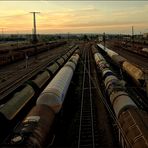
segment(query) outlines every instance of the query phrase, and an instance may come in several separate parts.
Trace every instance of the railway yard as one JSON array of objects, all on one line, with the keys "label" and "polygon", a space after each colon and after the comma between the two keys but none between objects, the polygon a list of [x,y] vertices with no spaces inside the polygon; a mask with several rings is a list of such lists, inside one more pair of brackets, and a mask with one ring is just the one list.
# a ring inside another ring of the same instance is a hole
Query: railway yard
[{"label": "railway yard", "polygon": [[110,147],[143,148],[148,147],[148,129],[147,125],[148,119],[148,53],[140,49],[142,45],[134,44],[124,44],[118,41],[109,40],[105,42],[91,41],[58,41],[46,43],[39,43],[35,45],[31,44],[23,44],[18,47],[18,45],[0,50],[0,135],[0,147],[5,148],[13,147],[17,148],[21,147],[52,148],[71,148],[95,148]]}]

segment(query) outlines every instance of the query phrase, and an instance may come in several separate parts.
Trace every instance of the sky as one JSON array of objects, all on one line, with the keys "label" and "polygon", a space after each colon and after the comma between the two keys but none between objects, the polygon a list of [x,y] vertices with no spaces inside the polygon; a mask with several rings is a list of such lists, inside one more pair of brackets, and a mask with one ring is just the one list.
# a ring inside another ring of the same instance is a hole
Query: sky
[{"label": "sky", "polygon": [[44,1],[40,0],[36,1],[10,1],[0,1],[0,34],[13,33],[17,34],[26,33],[32,33],[33,23],[33,16],[31,12],[35,11],[40,13],[36,14],[37,33],[40,34],[69,33],[100,33],[107,32],[105,33],[131,34],[131,29],[133,25],[135,34],[138,34],[148,32],[148,1],[105,1],[67,1],[49,1],[51,0]]}]

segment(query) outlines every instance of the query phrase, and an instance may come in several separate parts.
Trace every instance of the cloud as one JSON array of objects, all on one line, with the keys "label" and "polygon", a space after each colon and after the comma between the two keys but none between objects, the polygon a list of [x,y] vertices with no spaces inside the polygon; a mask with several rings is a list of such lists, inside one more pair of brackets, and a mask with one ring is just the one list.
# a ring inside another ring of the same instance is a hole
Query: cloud
[{"label": "cloud", "polygon": [[[100,28],[100,31],[104,29],[111,30],[125,30],[125,28],[129,28],[131,26],[137,26],[138,29],[142,28],[142,29],[148,25],[148,20],[144,19],[147,17],[148,11],[148,5],[145,6],[139,9],[136,8],[138,7],[132,7],[125,9],[126,8],[119,10],[120,9],[110,10],[101,8],[96,8],[95,6],[91,5],[91,6],[79,8],[68,8],[57,10],[47,10],[36,15],[37,27],[38,30],[41,31],[47,30],[50,31],[68,31],[66,30],[73,31],[85,31],[92,30],[92,31],[96,30],[97,32]],[[0,15],[0,28],[5,27],[7,28],[7,31],[16,30],[20,30],[18,31],[24,30],[28,30],[28,31],[32,29],[32,14],[23,10],[8,10],[7,14],[11,14],[6,16],[6,12],[2,11]]]}]

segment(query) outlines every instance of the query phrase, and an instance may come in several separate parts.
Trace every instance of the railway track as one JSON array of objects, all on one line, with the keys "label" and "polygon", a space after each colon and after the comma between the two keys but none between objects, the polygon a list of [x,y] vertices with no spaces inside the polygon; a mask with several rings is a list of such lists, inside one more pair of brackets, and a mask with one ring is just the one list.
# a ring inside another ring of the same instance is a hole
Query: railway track
[{"label": "railway track", "polygon": [[134,52],[130,51],[126,49],[124,49],[121,45],[120,50],[118,46],[117,48],[113,43],[109,42],[107,42],[106,46],[119,54],[127,59],[132,63],[133,63],[140,68],[144,70],[148,69],[148,66],[147,57],[144,57],[144,56]]},{"label": "railway track", "polygon": [[93,147],[91,148],[100,147],[115,147],[114,141],[114,137],[111,130],[112,126],[110,122],[109,115],[105,108],[104,104],[100,100],[100,94],[96,93],[97,89],[95,84],[94,86],[94,82],[99,82],[94,76],[96,73],[93,68],[95,67],[92,57],[89,52],[91,48],[88,44],[85,45],[79,49],[85,49],[82,56],[79,62],[67,94],[61,111],[58,115],[56,120],[53,133],[53,137],[49,145],[50,148],[66,147],[77,148],[85,147],[88,148]]},{"label": "railway track", "polygon": [[144,91],[143,93],[142,90],[141,90],[137,87],[133,87],[129,85],[127,88],[129,89],[127,89],[128,93],[132,96],[131,97],[139,108],[148,112],[148,102],[147,97]]},{"label": "railway track", "polygon": [[135,85],[134,83],[128,75],[123,72],[119,70],[119,68],[115,66],[111,59],[105,54],[103,53],[105,52],[101,52],[101,53],[108,62],[110,65],[111,70],[115,72],[114,73],[118,76],[119,79],[123,79],[126,83],[127,90],[126,90],[130,95],[130,96],[134,101],[138,107],[146,111],[148,111],[148,103],[146,93],[143,89]]},{"label": "railway track", "polygon": [[15,78],[13,82],[9,82],[4,86],[6,87],[3,87],[0,91],[0,104],[2,99],[3,101],[3,97],[4,98],[9,94],[13,92],[14,90],[20,86],[26,81],[36,74],[40,71],[47,67],[51,62],[52,64],[52,60],[53,61],[58,57],[55,57],[51,58],[45,62],[39,65],[35,68],[34,69],[30,69],[29,73],[27,70],[24,75],[24,73],[21,74],[19,78],[17,76],[16,80]]},{"label": "railway track", "polygon": [[81,105],[80,118],[79,133],[78,144],[78,148],[85,147],[90,147],[94,148],[96,145],[95,138],[99,136],[98,135],[97,131],[94,130],[94,128],[96,121],[96,116],[93,114],[95,114],[93,101],[92,100],[92,87],[90,75],[90,64],[89,57],[89,53],[88,51],[84,53],[84,66],[83,81],[82,90]]},{"label": "railway track", "polygon": [[[45,51],[36,55],[32,56],[29,56],[28,60],[23,60],[23,59],[19,61],[9,64],[5,66],[0,66],[0,89],[4,87],[5,83],[10,80],[11,81],[14,77],[18,76],[18,78],[20,73],[22,73],[30,69],[32,69],[42,62],[42,63],[50,58],[51,58],[56,55],[54,54],[59,54],[65,52],[66,52],[67,49],[71,47],[67,45],[67,44],[65,45],[61,45],[63,46],[56,47],[52,49],[48,49],[48,47],[46,47],[47,49],[47,51]],[[19,74],[17,73],[19,72]]]},{"label": "railway track", "polygon": [[[29,85],[29,88],[27,93],[25,90],[24,96],[22,95],[20,96],[25,98],[25,99],[23,103],[23,107],[22,109],[22,104],[19,104],[19,100],[23,98],[19,98],[18,100],[11,100],[13,101],[9,104],[13,106],[12,107],[7,104],[6,108],[6,112],[1,110],[1,121],[6,124],[4,124],[3,129],[0,130],[3,131],[6,133],[3,138],[1,135],[0,138],[2,137],[1,142],[2,140],[2,145],[8,145],[12,146],[13,145],[17,145],[21,144],[14,141],[14,143],[12,142],[14,133],[19,132],[22,136],[23,137],[22,133],[20,128],[24,129],[22,126],[26,127],[23,122],[21,123],[17,123],[21,121],[28,112],[34,105],[36,106],[34,108],[42,106],[45,107],[45,110],[43,109],[43,113],[42,115],[38,115],[42,118],[45,114],[45,111],[48,108],[49,109],[47,113],[47,120],[48,118],[50,123],[46,123],[47,127],[51,125],[54,119],[53,120],[54,117],[53,116],[55,116],[52,109],[46,105],[41,104],[38,104],[38,101],[40,96],[37,93],[37,96],[34,92],[26,97],[26,94],[29,94],[29,91],[35,89],[35,87],[31,85]],[[47,84],[46,87],[47,89],[50,84],[49,81],[51,80],[51,83],[53,83],[57,85],[57,90],[58,89],[60,89],[61,97],[61,98],[65,98],[61,95],[66,92],[65,89],[61,91],[61,87],[59,88],[59,85],[56,84],[59,83],[61,85],[61,79],[70,81],[71,78],[74,70],[72,72],[71,68],[73,65],[72,64],[74,63],[76,65],[79,58],[78,54],[74,53],[79,51],[75,51],[77,47],[76,45],[72,50],[68,51],[65,55],[59,58],[56,62],[58,61],[58,65],[57,63],[51,64],[53,65],[57,65],[55,68],[51,67],[49,68],[48,66],[49,73],[50,71],[53,75],[51,76],[52,75],[48,75],[48,79],[47,83],[45,83],[45,79],[41,79],[42,83],[33,83],[36,84],[40,84],[38,85],[42,92],[43,88],[42,90],[43,83],[46,84]],[[44,129],[44,128],[39,128],[39,132],[42,134],[39,137],[42,137],[43,141],[47,138],[42,135],[44,135],[42,131],[40,132],[40,129]],[[16,114],[11,118],[7,118],[11,113],[12,113]],[[28,138],[27,140],[24,138],[21,142],[25,145],[25,142],[23,142],[24,140],[28,141]],[[68,60],[66,67],[64,61],[65,58],[65,63],[68,59],[70,58],[69,62]],[[48,113],[50,113],[51,111],[52,116],[53,114],[52,118],[50,118]],[[28,122],[27,124],[27,128],[33,126],[31,125],[35,125],[30,122],[31,123],[30,126],[28,126]],[[15,108],[15,106],[12,102],[18,103]],[[30,129],[31,130],[29,133],[31,132],[35,132],[35,131],[29,128],[27,131]],[[55,77],[52,79],[54,80],[49,79],[54,75]],[[64,85],[69,85],[69,83],[64,83],[63,81]],[[40,122],[44,125],[45,127],[45,122]],[[56,76],[56,73],[59,69],[59,74],[58,72]],[[38,113],[40,114],[37,108],[37,115]],[[57,80],[56,78],[59,78],[60,76],[60,81],[59,79]],[[55,109],[56,114],[58,113],[58,109],[57,112]],[[52,84],[50,85],[52,86],[56,86]],[[66,87],[62,85],[63,87],[62,89]],[[6,120],[4,119],[6,116],[7,119]],[[24,137],[27,137],[25,133]],[[62,72],[66,73],[64,75]],[[30,103],[25,103],[28,101]],[[9,125],[7,125],[8,121],[9,123]],[[47,133],[46,130],[45,128],[45,132],[46,133]],[[69,66],[71,63],[72,66]],[[37,105],[34,103],[37,102]],[[58,106],[61,107],[61,104]],[[63,79],[63,75],[65,78]],[[59,104],[58,100],[57,103],[58,104]],[[7,111],[9,112],[7,115]],[[3,115],[5,116],[3,119]],[[28,137],[29,135],[27,133],[27,135]],[[47,70],[46,73],[48,73]],[[68,75],[65,75],[67,74],[68,72]],[[11,125],[12,127],[12,128],[10,127]],[[10,130],[13,129],[13,131]],[[47,77],[46,75],[45,78]],[[19,107],[21,108],[16,108]],[[50,127],[49,130],[50,132]],[[36,143],[35,146],[36,148]],[[37,138],[38,139],[38,135]]]},{"label": "railway track", "polygon": [[[109,99],[106,91],[104,85],[102,85],[104,81],[99,70],[96,71],[96,67],[92,63],[92,55],[90,55],[90,48],[87,44],[88,47],[84,47],[83,53],[80,64],[81,64],[80,73],[77,73],[81,79],[77,79],[77,81],[72,80],[71,87],[73,88],[65,100],[66,101],[61,111],[57,116],[60,116],[58,120],[62,123],[57,122],[57,125],[55,125],[56,130],[53,131],[54,135],[51,142],[48,147],[54,147],[52,148],[63,147],[69,147],[76,148],[74,147],[83,148],[107,147],[119,147],[117,139],[117,135],[119,134],[119,139],[124,146],[124,142],[129,143],[130,138],[128,138],[124,132],[118,119],[115,115],[112,107],[108,100]],[[120,76],[120,71],[116,72],[119,78]],[[59,136],[57,130],[61,130]],[[69,143],[68,138],[71,139],[71,143]],[[73,124],[69,126],[69,123],[73,122]],[[107,55],[105,58],[107,61]],[[81,97],[76,97],[76,95],[79,96]],[[96,76],[98,72],[98,77]],[[68,107],[65,109],[64,107]],[[71,130],[70,128],[74,128]],[[67,142],[66,144],[63,142]],[[77,114],[73,113],[76,112]],[[129,128],[130,129],[131,125]]]},{"label": "railway track", "polygon": [[[3,99],[10,94],[17,88],[22,85],[22,84],[33,76],[37,74],[38,72],[43,70],[44,69],[49,65],[55,60],[63,54],[63,52],[60,52],[58,54],[50,56],[50,58],[48,58],[45,60],[40,64],[35,64],[35,65],[33,68],[32,66],[27,68],[27,70],[22,70],[24,71],[19,72],[19,76],[18,74],[12,78],[14,79],[10,81],[8,81],[4,84],[2,86],[0,89],[0,104],[2,104],[6,101],[8,100],[6,99],[7,100]],[[66,49],[64,52],[65,53],[66,53]],[[44,55],[43,57],[45,57]]]},{"label": "railway track", "polygon": [[[79,63],[79,68],[75,74],[73,78],[78,80],[76,81],[72,80],[74,84],[71,84],[71,89],[70,89],[62,112],[62,116],[60,121],[58,122],[62,124],[58,124],[59,131],[55,134],[56,136],[53,146],[53,148],[60,147],[64,147],[81,148],[85,147],[86,148],[94,148],[98,146],[98,126],[97,121],[96,108],[93,94],[94,88],[92,84],[91,77],[90,78],[91,72],[91,64],[89,48],[85,45],[82,49],[86,47],[86,49],[84,49],[82,57],[80,62]],[[70,108],[68,107],[71,106]],[[70,118],[73,117],[72,119]],[[62,134],[65,133],[64,135]]]}]

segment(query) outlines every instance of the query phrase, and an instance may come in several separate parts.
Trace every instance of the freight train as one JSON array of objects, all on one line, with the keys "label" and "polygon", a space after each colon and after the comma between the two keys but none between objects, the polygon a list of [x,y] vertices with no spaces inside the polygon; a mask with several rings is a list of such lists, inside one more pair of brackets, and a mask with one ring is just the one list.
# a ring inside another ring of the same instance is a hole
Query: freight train
[{"label": "freight train", "polygon": [[146,53],[148,53],[148,48],[142,48],[142,51]]},{"label": "freight train", "polygon": [[36,102],[36,104],[23,121],[22,123],[17,126],[14,130],[12,135],[6,141],[4,145],[7,145],[7,147],[34,147],[38,148],[45,147],[46,142],[50,134],[51,129],[55,116],[60,110],[64,101],[66,94],[72,78],[74,72],[78,62],[79,58],[79,51],[76,51],[71,57],[68,61],[60,70],[39,96]]},{"label": "freight train", "polygon": [[97,46],[100,50],[101,49],[106,52],[108,56],[112,59],[112,61],[124,71],[135,81],[138,86],[144,87],[145,83],[146,83],[144,77],[144,72],[138,67],[129,62],[128,60],[121,56],[117,53],[100,44],[97,44]]},{"label": "freight train", "polygon": [[23,112],[24,107],[36,97],[47,84],[56,73],[63,65],[73,53],[74,51],[78,49],[78,46],[74,46],[73,48],[69,50],[66,54],[56,60],[49,66],[43,71],[40,72],[30,80],[27,81],[21,88],[17,90],[17,92],[15,91],[11,98],[5,104],[1,104],[0,109],[0,121],[1,125],[0,130],[1,130],[0,135],[0,137],[3,137],[3,132],[5,132],[7,126],[11,125],[18,117],[18,116],[22,110]]},{"label": "freight train", "polygon": [[135,42],[131,41],[133,42],[131,43],[130,39],[129,41],[121,41],[123,42],[119,41],[113,41],[114,46],[120,49],[121,48],[129,52],[138,54],[139,55],[146,57],[148,57],[148,52],[145,51],[141,48],[146,47],[146,44],[148,44],[148,42],[144,45],[145,44],[141,44],[142,42],[141,43],[139,42],[140,43],[133,41]]},{"label": "freight train", "polygon": [[29,57],[40,53],[56,47],[60,46],[67,43],[65,42],[67,41],[63,41],[61,42],[55,42],[43,43],[39,43],[35,45],[28,45],[24,47],[20,47],[15,49],[4,50],[0,50],[0,66],[6,65],[17,61],[22,60],[26,58],[26,56],[30,56]]},{"label": "freight train", "polygon": [[124,147],[140,148],[144,148],[148,147],[148,130],[147,126],[148,118],[148,114],[145,112],[139,109],[129,96],[127,92],[125,91],[126,89],[122,80],[119,80],[116,76],[110,69],[109,65],[106,61],[98,51],[97,49],[93,48],[92,51],[96,65],[102,75],[102,77],[106,91],[108,95],[109,99],[114,111],[117,118],[117,124],[119,128],[119,140],[123,148]]}]

